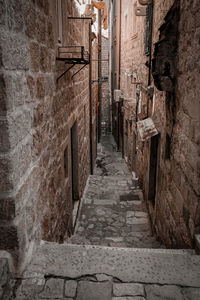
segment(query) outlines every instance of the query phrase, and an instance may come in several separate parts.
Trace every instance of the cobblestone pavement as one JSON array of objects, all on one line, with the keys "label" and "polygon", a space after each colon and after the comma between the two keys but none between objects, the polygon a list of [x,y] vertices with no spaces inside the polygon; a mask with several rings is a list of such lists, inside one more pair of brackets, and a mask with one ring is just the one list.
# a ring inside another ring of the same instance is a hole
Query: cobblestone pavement
[{"label": "cobblestone pavement", "polygon": [[139,188],[137,181],[132,179],[132,175],[128,169],[126,164],[121,157],[121,153],[116,151],[116,146],[111,135],[102,138],[102,142],[98,147],[98,153],[96,166],[94,175],[90,176],[85,191],[82,202],[82,207],[75,235],[66,241],[67,243],[84,244],[90,244],[117,247],[158,248],[163,247],[152,235],[151,228],[147,211],[142,192]]},{"label": "cobblestone pavement", "polygon": [[90,246],[49,243],[44,243],[38,250],[37,254],[28,269],[25,273],[20,285],[16,291],[16,300],[66,299],[71,300],[155,300],[159,299],[164,300],[200,300],[200,257],[184,250],[148,249],[130,249],[95,246]]},{"label": "cobblestone pavement", "polygon": [[183,288],[179,286],[169,285],[155,285],[136,283],[123,283],[112,277],[104,274],[96,274],[96,275],[81,278],[77,280],[60,278],[48,278],[45,282],[45,279],[38,279],[32,280],[28,279],[23,282],[18,293],[17,300],[29,300],[36,299],[40,300],[45,299],[88,300],[158,300],[156,299],[165,300],[200,300],[200,289],[196,288]]}]

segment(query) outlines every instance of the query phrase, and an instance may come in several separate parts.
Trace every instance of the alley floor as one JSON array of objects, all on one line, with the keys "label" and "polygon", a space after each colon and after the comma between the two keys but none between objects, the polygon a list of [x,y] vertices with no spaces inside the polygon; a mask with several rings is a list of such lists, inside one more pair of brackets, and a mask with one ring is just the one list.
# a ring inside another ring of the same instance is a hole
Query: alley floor
[{"label": "alley floor", "polygon": [[82,205],[74,236],[67,240],[68,243],[81,244],[89,244],[106,246],[119,247],[150,248],[158,248],[162,247],[152,234],[149,218],[141,189],[139,187],[137,180],[134,180],[120,152],[117,151],[117,148],[112,136],[102,136],[101,142],[98,146],[98,154],[94,174],[89,177],[82,201]]},{"label": "alley floor", "polygon": [[145,203],[137,181],[133,179],[120,153],[116,151],[116,146],[111,136],[103,137],[98,149],[97,163],[94,174],[89,177],[82,201],[82,206],[74,235],[62,244],[42,241],[34,257],[21,278],[9,281],[7,292],[14,286],[14,294],[12,298],[4,297],[3,300],[11,299],[24,300],[48,300],[52,299],[65,300],[165,300],[200,300],[200,256],[196,254],[194,250],[166,249],[153,237]]}]

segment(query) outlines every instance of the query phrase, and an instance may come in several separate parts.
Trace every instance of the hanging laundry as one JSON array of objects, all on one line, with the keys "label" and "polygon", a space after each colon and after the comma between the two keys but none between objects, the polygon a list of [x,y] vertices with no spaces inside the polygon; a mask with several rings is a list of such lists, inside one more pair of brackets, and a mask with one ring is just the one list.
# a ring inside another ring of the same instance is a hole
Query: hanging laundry
[{"label": "hanging laundry", "polygon": [[96,2],[92,0],[92,4],[95,8],[103,10],[103,18],[104,30],[106,30],[108,28],[107,23],[107,10],[106,3],[104,2]]}]

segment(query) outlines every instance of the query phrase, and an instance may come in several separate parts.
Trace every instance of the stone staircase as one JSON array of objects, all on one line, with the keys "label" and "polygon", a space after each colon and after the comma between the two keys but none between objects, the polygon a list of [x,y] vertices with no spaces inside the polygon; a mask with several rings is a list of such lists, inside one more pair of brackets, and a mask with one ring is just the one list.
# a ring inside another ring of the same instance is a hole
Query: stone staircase
[{"label": "stone staircase", "polygon": [[66,243],[83,244],[87,245],[88,244],[117,247],[151,248],[163,248],[164,246],[160,244],[152,234],[150,222],[142,192],[139,188],[137,181],[133,180],[131,174],[126,175],[108,176],[93,175],[89,177],[83,198],[77,225],[74,236],[66,240]]},{"label": "stone staircase", "polygon": [[22,279],[22,283],[17,290],[15,299],[20,300],[48,299],[93,300],[136,300],[179,299],[200,300],[200,256],[196,255],[192,252],[184,250],[148,249],[115,248],[102,246],[59,244],[46,242],[41,244],[32,262],[26,270]]},{"label": "stone staircase", "polygon": [[165,248],[156,239],[152,234],[151,227],[146,205],[143,198],[143,194],[138,184],[137,180],[133,178],[120,152],[116,151],[116,145],[111,135],[102,138],[101,144],[98,144],[98,152],[94,174],[89,177],[81,203],[81,208],[79,214],[78,221],[74,235],[69,239],[64,242],[85,245],[89,244],[116,247],[149,248]]},{"label": "stone staircase", "polygon": [[[194,250],[167,250],[152,234],[149,218],[143,196],[136,180],[133,179],[124,161],[119,153],[115,151],[115,146],[107,139],[98,153],[97,164],[94,175],[90,176],[82,199],[75,234],[63,244],[51,243],[42,241],[30,264],[22,276],[10,281],[6,286],[13,286],[13,295],[6,294],[9,289],[2,289],[2,300],[45,300],[49,299],[66,300],[180,300],[200,300],[200,256],[196,254]],[[197,247],[200,243],[197,236]]]}]

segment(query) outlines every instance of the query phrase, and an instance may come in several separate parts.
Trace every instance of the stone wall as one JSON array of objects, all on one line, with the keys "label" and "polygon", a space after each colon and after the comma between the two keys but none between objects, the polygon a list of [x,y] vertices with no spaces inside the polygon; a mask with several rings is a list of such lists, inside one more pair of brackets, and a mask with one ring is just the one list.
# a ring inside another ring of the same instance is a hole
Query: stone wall
[{"label": "stone wall", "polygon": [[103,79],[102,86],[102,107],[101,105],[102,115],[101,119],[102,125],[102,134],[104,135],[110,132],[110,108],[109,89],[109,60],[108,62],[109,56],[109,39],[103,36],[102,37],[102,63],[102,81]]},{"label": "stone wall", "polygon": [[[52,241],[62,242],[64,234],[72,234],[72,211],[73,207],[72,196],[71,139],[70,129],[77,120],[78,155],[77,153],[79,197],[81,197],[90,169],[89,126],[89,66],[82,71],[72,80],[71,76],[78,69],[77,65],[57,82],[57,78],[66,68],[65,63],[57,61],[58,45],[57,40],[58,36],[56,6],[56,1],[34,1],[14,0],[9,3],[1,0],[1,8],[3,12],[0,19],[1,25],[0,43],[1,47],[1,65],[0,132],[0,187],[1,191],[0,202],[0,216],[1,220],[0,233],[0,249],[6,249],[18,258],[21,264],[28,258],[35,246],[41,239]],[[68,15],[78,15],[75,3],[68,0],[62,0],[63,22],[63,45],[85,45],[88,50],[88,31],[89,21],[76,21],[67,19]]]},{"label": "stone wall", "polygon": [[[141,141],[138,131],[131,130],[127,115],[128,106],[124,104],[124,152],[130,153],[128,149],[132,148],[132,141],[135,135],[137,150],[136,170],[148,204],[154,230],[159,238],[169,247],[193,247],[194,234],[200,232],[200,205],[199,198],[200,194],[199,153],[199,126],[200,104],[198,98],[199,87],[198,83],[199,77],[199,21],[200,5],[198,1],[192,1],[180,0],[180,7],[178,1],[154,1],[153,16],[152,49],[152,59],[158,60],[158,56],[164,55],[162,59],[165,65],[157,64],[157,68],[153,68],[154,80],[149,68],[150,55],[145,55],[145,42],[146,16],[137,16],[135,22],[132,6],[141,7],[136,1],[122,1],[122,36],[121,59],[121,89],[125,98],[131,98],[136,99],[136,120],[142,120],[148,117],[152,118],[159,133],[157,137]],[[161,52],[162,41],[165,36],[166,43],[163,49],[169,47],[170,51],[174,51],[170,62],[169,51]],[[149,93],[148,86],[154,88],[153,96]],[[173,13],[177,5],[177,16]],[[131,168],[130,159],[126,159]],[[160,75],[160,82],[156,81]]]},{"label": "stone wall", "polygon": [[119,76],[120,72],[120,62],[119,58],[120,54],[120,33],[121,35],[120,26],[120,1],[113,1],[112,6],[111,31],[112,29],[111,54],[111,86],[112,92],[111,90],[112,104],[112,132],[115,140],[118,145],[119,145],[119,129],[118,131],[119,125],[118,109],[118,105],[114,100],[114,90],[120,88],[119,84],[120,84]]},{"label": "stone wall", "polygon": [[[138,174],[143,172],[138,163],[136,167],[136,146],[137,133],[135,124],[136,118],[136,103],[139,99],[137,92],[139,87],[138,83],[142,82],[146,87],[148,79],[147,74],[149,69],[145,66],[146,58],[144,54],[144,38],[145,20],[145,16],[136,16],[136,8],[139,6],[137,1],[128,0],[130,1],[122,1],[121,28],[121,66],[120,87],[123,94],[124,102],[124,114],[123,121],[124,125],[123,140],[123,145],[121,145],[121,149],[124,153],[124,155],[130,169]],[[139,90],[142,106],[146,99],[146,95]],[[143,160],[142,153],[138,152],[137,156],[140,156],[139,161]],[[130,98],[133,105],[130,107]]]},{"label": "stone wall", "polygon": [[[166,93],[156,91],[156,97],[164,105],[157,103],[156,116],[158,120],[162,114],[165,119],[166,124],[161,133],[160,150],[160,173],[158,173],[158,192],[156,198],[156,204],[154,212],[154,225],[157,233],[168,246],[191,247],[194,241],[194,234],[200,232],[200,197],[199,151],[200,105],[198,94],[199,92],[199,62],[200,56],[199,47],[200,25],[199,21],[200,7],[200,3],[196,1],[188,1],[182,0],[180,3],[180,12],[178,48],[176,60],[176,82],[175,91],[173,96]],[[158,35],[154,33],[153,43],[158,39]],[[163,21],[156,20],[158,28]],[[155,10],[161,10],[155,3]],[[169,6],[163,3],[168,11]],[[169,153],[166,152],[168,147]]]},{"label": "stone wall", "polygon": [[92,51],[92,61],[93,59],[92,66],[92,104],[93,128],[92,132],[93,140],[93,164],[95,164],[95,161],[97,153],[97,138],[96,134],[97,126],[97,102],[98,88],[98,84],[96,81],[98,78],[98,40],[96,37],[93,42]]},{"label": "stone wall", "polygon": [[124,98],[123,109],[123,129],[124,127],[123,134],[123,153],[125,160],[127,163],[131,171],[136,172],[136,125],[135,127],[136,116],[135,111],[136,113],[136,100],[134,99],[128,98]]}]

